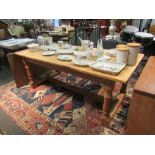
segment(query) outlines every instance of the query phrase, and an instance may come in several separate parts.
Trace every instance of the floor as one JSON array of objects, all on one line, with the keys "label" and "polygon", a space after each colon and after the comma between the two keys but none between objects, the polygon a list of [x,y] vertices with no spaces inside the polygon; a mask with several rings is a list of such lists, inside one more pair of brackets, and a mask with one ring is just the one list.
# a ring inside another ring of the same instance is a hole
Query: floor
[{"label": "floor", "polygon": [[[15,133],[16,133],[16,135],[26,134],[9,118],[0,108],[0,134],[4,134],[11,135]],[[2,70],[0,70],[0,86],[12,81],[14,80],[12,79],[14,79],[9,66],[10,65],[6,64],[2,63],[4,64],[0,64],[0,66]]]},{"label": "floor", "polygon": [[0,108],[0,129],[2,133],[2,134],[9,135],[15,135],[13,134],[20,135],[25,135],[25,132],[20,129],[6,114],[7,113],[4,113]]},{"label": "floor", "polygon": [[0,65],[0,66],[2,70],[0,70],[0,86],[7,83],[12,81],[13,80],[13,76],[11,72],[10,68],[8,64],[3,64],[5,63],[1,64]]}]

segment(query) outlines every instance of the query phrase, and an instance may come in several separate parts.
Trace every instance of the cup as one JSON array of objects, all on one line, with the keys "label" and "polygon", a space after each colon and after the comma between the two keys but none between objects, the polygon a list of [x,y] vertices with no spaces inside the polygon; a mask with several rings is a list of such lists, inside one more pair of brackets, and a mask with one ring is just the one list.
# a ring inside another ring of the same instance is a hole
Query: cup
[{"label": "cup", "polygon": [[61,49],[63,46],[63,41],[58,41],[58,44]]},{"label": "cup", "polygon": [[36,44],[32,43],[28,45],[27,46],[30,52],[35,52],[40,50],[39,45],[40,44]]},{"label": "cup", "polygon": [[45,38],[48,45],[52,45],[53,41],[53,38],[51,37],[47,37]]},{"label": "cup", "polygon": [[40,45],[44,45],[45,44],[45,40],[43,36],[39,36],[37,37],[37,41]]}]

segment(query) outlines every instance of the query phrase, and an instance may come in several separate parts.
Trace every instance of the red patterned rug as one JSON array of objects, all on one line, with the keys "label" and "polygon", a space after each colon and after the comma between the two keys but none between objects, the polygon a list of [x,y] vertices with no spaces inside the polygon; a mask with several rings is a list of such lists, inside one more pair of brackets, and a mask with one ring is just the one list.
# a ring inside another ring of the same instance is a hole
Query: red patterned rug
[{"label": "red patterned rug", "polygon": [[[61,134],[79,135],[80,134],[122,134],[125,127],[128,111],[132,94],[133,88],[136,79],[133,75],[128,84],[127,92],[123,102],[118,105],[115,113],[110,123],[109,128],[106,128],[101,125],[101,114],[98,110],[99,104],[95,102],[90,101],[88,98],[84,98],[82,95],[71,92],[60,86],[54,84],[48,83],[39,86],[35,89],[30,89],[28,85],[17,89],[14,82],[9,83],[0,87],[0,107],[20,128],[28,134],[35,134],[39,135],[54,134],[54,135]],[[102,86],[98,84],[85,79],[66,74],[62,73],[61,75],[55,77],[62,81],[68,81],[77,85],[86,89],[92,93],[98,93]],[[121,85],[117,83],[113,94],[114,98],[118,96]]]}]

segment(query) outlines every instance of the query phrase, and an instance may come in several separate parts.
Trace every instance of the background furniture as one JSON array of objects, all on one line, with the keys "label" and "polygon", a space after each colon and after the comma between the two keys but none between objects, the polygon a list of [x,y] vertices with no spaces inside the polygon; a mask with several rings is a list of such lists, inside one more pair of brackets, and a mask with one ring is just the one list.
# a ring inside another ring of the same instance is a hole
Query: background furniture
[{"label": "background furniture", "polygon": [[8,39],[6,40],[0,41],[0,54],[1,52],[0,56],[1,54],[0,62],[4,64],[5,63],[7,64],[8,63],[7,56],[8,53],[12,53],[18,50],[18,51],[20,50],[27,49],[27,44],[31,43],[35,41],[34,39],[25,38],[21,39],[17,39],[13,38],[12,39]]},{"label": "background furniture", "polygon": [[100,22],[97,20],[93,20],[94,19],[90,20],[77,20],[73,21],[73,23],[75,30],[75,43],[76,45],[80,45],[80,42],[79,37],[83,40],[89,40],[94,42],[95,47],[97,46],[97,42],[100,38],[101,40],[100,26]]},{"label": "background furniture", "polygon": [[155,34],[155,25],[151,25],[149,29],[149,33],[153,34],[154,36]]},{"label": "background furniture", "polygon": [[127,128],[126,130],[126,134],[144,134],[142,135],[149,134],[155,134],[155,119],[154,121],[155,115],[155,72],[155,57],[150,57],[144,69],[135,86],[134,91],[133,101],[132,102],[129,111]]},{"label": "background furniture", "polygon": [[16,38],[22,38],[26,37],[26,33],[23,26],[22,25],[18,25],[12,28],[9,28],[8,31],[11,36],[16,36]]},{"label": "background furniture", "polygon": [[0,29],[0,40],[6,39],[6,37],[7,37],[4,29]]},{"label": "background furniture", "polygon": [[117,44],[118,46],[118,41],[116,40],[111,39],[109,40],[104,40],[104,38],[102,42],[103,44],[103,48],[106,49],[111,49],[116,48]]}]

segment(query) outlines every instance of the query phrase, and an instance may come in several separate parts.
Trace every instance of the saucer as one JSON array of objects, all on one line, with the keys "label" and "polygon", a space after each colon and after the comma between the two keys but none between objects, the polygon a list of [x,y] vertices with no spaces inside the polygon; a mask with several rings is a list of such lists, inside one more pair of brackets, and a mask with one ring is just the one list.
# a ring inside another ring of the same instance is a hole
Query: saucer
[{"label": "saucer", "polygon": [[56,57],[60,60],[67,61],[71,61],[74,57],[70,55],[60,55]]},{"label": "saucer", "polygon": [[48,56],[56,54],[55,53],[55,51],[46,51],[41,54],[44,56]]}]

